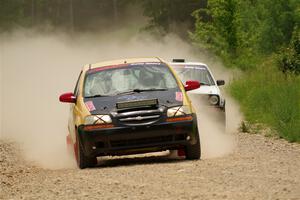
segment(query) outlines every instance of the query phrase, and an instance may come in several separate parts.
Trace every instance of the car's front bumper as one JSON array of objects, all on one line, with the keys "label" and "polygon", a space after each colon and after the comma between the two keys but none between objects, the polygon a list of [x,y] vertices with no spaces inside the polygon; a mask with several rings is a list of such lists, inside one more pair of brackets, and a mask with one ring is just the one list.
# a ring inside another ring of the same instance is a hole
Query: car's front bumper
[{"label": "car's front bumper", "polygon": [[193,120],[172,122],[164,122],[162,123],[144,126],[135,126],[117,127],[85,131],[83,125],[78,127],[78,135],[86,156],[118,155],[132,154],[137,153],[142,153],[180,148],[189,144],[193,144],[197,141],[195,137],[198,132],[196,115],[193,115]]}]

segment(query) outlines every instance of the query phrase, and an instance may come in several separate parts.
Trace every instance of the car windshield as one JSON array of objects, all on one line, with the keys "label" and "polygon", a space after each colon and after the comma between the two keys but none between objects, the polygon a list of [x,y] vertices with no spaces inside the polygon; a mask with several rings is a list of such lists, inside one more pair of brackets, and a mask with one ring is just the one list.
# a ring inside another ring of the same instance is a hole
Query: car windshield
[{"label": "car windshield", "polygon": [[188,80],[195,80],[199,81],[202,85],[215,85],[215,84],[211,75],[206,66],[202,65],[172,65],[172,66],[177,73],[181,80],[181,81],[185,83]]},{"label": "car windshield", "polygon": [[106,96],[115,95],[132,91],[133,92],[137,91],[158,90],[166,90],[178,87],[177,82],[173,75],[169,69],[165,64],[161,63],[137,63],[135,64],[131,64],[103,67],[92,69],[87,72],[84,84],[84,97],[102,96]]}]

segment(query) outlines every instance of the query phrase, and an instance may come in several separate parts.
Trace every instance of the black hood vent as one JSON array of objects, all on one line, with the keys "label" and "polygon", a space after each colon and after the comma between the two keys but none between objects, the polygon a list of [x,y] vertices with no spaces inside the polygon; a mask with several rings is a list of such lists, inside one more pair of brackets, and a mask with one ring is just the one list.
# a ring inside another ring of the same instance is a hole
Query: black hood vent
[{"label": "black hood vent", "polygon": [[116,104],[116,108],[119,110],[129,109],[145,107],[157,107],[158,105],[158,99],[148,99],[144,100],[138,100],[122,102],[117,102]]}]

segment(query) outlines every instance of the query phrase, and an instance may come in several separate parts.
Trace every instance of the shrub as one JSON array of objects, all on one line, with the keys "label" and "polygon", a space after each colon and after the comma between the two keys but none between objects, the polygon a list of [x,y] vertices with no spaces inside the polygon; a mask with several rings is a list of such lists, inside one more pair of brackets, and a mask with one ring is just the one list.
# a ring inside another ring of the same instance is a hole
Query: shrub
[{"label": "shrub", "polygon": [[299,75],[300,73],[300,31],[295,31],[294,36],[291,43],[288,48],[286,48],[282,50],[281,54],[279,54],[279,59],[278,66],[280,70],[284,73],[293,73],[297,75]]}]

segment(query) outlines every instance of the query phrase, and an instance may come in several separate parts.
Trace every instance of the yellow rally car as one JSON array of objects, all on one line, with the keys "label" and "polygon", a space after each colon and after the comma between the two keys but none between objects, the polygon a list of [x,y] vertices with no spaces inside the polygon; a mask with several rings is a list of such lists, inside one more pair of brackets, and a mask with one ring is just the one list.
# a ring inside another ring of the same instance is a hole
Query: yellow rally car
[{"label": "yellow rally car", "polygon": [[136,59],[127,59],[110,61],[86,65],[81,72],[77,82],[73,93],[65,93],[60,96],[60,101],[71,103],[70,115],[68,127],[70,133],[67,137],[67,141],[69,145],[73,145],[76,159],[79,168],[83,168],[90,167],[96,164],[98,156],[115,155],[123,155],[161,151],[168,150],[178,150],[188,159],[199,159],[201,154],[196,115],[186,94],[187,91],[199,88],[201,84],[197,81],[186,81],[185,86],[180,80],[167,63],[158,58],[138,58]]}]

